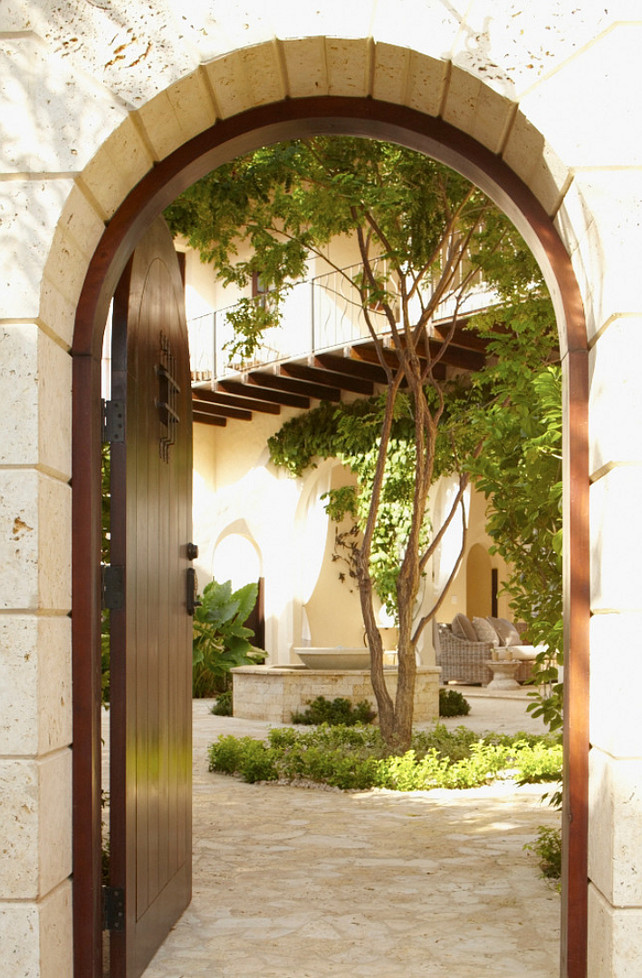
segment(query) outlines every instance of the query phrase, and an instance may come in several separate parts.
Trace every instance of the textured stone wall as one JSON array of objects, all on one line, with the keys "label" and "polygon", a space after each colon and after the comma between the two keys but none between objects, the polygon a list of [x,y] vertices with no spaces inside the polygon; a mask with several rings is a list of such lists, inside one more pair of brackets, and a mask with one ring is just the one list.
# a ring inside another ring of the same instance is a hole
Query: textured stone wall
[{"label": "textured stone wall", "polygon": [[[376,709],[376,703],[368,671],[361,670],[345,671],[336,673],[312,669],[244,666],[233,669],[233,711],[235,717],[283,723],[291,723],[292,712],[305,710],[308,704],[319,696],[331,701],[338,697],[348,699],[353,705],[366,700]],[[417,680],[414,703],[414,717],[417,722],[437,720],[439,716],[439,668],[419,667],[417,673]],[[390,694],[394,698],[397,686],[396,671],[387,671],[386,681]]]},{"label": "textured stone wall", "polygon": [[108,219],[129,191],[158,160],[215,121],[258,104],[316,94],[372,96],[442,117],[502,156],[553,216],[572,259],[585,303],[591,342],[592,626],[590,924],[589,972],[592,978],[634,974],[641,951],[642,896],[635,883],[642,854],[642,800],[638,786],[642,751],[636,694],[642,677],[642,533],[639,512],[642,478],[639,249],[642,208],[642,142],[639,137],[639,52],[642,36],[639,3],[627,0],[518,4],[512,0],[440,3],[435,0],[364,0],[351,6],[327,0],[312,5],[245,2],[184,5],[174,0],[122,5],[43,0],[4,0],[0,6],[0,350],[0,395],[4,414],[0,447],[0,704],[0,833],[5,851],[0,872],[0,940],[6,977],[71,975],[70,860],[70,760],[71,722],[69,634],[71,341],[75,307],[88,263]]}]

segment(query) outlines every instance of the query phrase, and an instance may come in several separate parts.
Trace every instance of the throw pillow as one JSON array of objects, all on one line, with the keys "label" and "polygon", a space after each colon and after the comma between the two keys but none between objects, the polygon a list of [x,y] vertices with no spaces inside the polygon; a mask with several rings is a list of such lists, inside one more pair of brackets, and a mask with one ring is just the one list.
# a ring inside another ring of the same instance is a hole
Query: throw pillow
[{"label": "throw pillow", "polygon": [[476,633],[470,620],[465,615],[460,613],[455,616],[450,627],[454,636],[474,642],[478,641]]},{"label": "throw pillow", "polygon": [[521,640],[519,634],[513,624],[507,620],[502,618],[488,618],[489,621],[499,637],[501,645],[506,646],[521,645]]},{"label": "throw pillow", "polygon": [[472,623],[478,641],[483,642],[489,642],[495,647],[500,646],[500,640],[498,634],[489,622],[482,618],[473,616]]}]

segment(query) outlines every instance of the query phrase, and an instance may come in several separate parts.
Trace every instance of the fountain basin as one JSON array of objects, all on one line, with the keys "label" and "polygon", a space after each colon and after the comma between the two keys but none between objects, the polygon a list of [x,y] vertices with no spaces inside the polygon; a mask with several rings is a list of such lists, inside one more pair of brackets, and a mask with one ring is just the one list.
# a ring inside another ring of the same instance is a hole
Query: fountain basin
[{"label": "fountain basin", "polygon": [[368,670],[370,665],[370,654],[368,648],[348,648],[336,647],[332,648],[318,647],[302,647],[293,649],[305,666],[310,669],[337,671],[346,670]]}]

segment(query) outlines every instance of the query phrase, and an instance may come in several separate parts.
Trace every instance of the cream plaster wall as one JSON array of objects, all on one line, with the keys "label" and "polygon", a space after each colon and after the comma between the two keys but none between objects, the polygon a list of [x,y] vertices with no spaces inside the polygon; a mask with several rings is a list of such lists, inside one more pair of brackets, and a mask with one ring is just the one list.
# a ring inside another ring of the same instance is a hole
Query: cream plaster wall
[{"label": "cream plaster wall", "polygon": [[[319,469],[311,469],[300,479],[293,479],[270,463],[266,440],[289,418],[301,412],[283,409],[280,416],[255,415],[252,423],[229,420],[225,428],[196,424],[194,431],[194,539],[199,543],[200,555],[196,565],[201,586],[211,577],[214,551],[224,535],[234,529],[250,538],[260,554],[265,585],[266,645],[272,663],[296,661],[291,648],[306,644],[323,647],[361,647],[365,640],[358,593],[344,560],[332,561],[333,553],[342,552],[335,547],[335,525],[328,520],[306,536],[306,507],[308,496],[315,500],[328,488],[348,484],[351,474],[335,463],[327,480],[320,479]],[[477,546],[487,552],[492,542],[485,531],[486,502],[482,494],[472,490],[468,514],[469,527],[459,569],[444,598],[437,620],[450,622],[456,613],[467,611],[467,560],[472,547]],[[434,651],[429,627],[418,646],[422,663],[434,666]],[[312,562],[320,564],[309,596],[302,594],[301,583],[310,562],[309,551],[314,550]],[[440,592],[433,591],[429,569],[418,616],[429,611]],[[489,564],[498,570],[500,589],[506,578],[506,564],[499,556],[493,556]],[[511,618],[508,595],[499,596],[499,615]],[[393,629],[384,631],[384,645],[394,649]],[[347,530],[352,522],[346,519],[339,530]],[[322,463],[321,471],[329,471],[329,463]],[[344,582],[339,581],[339,572],[347,574]]]},{"label": "cream plaster wall", "polygon": [[[639,138],[639,54],[642,26],[638,0],[518,3],[514,0],[373,0],[265,5],[255,0],[206,4],[132,0],[125,5],[22,0],[4,0],[0,8],[0,126],[0,254],[3,434],[0,450],[0,586],[2,683],[24,669],[37,683],[23,699],[16,688],[0,732],[0,779],[8,788],[0,815],[0,830],[14,867],[0,877],[0,929],[6,978],[70,975],[71,967],[69,754],[70,724],[68,623],[70,547],[70,345],[76,303],[90,258],[109,219],[132,187],[162,157],[214,122],[255,105],[313,94],[372,96],[440,116],[498,152],[534,192],[554,221],[570,254],[583,295],[591,340],[592,606],[592,780],[590,977],[634,975],[641,953],[639,896],[625,884],[633,852],[639,858],[642,799],[625,791],[642,755],[642,735],[623,708],[639,685],[642,600],[639,507],[642,444],[639,437],[640,320],[642,308],[638,269],[642,199],[642,142]],[[47,843],[50,822],[59,827],[55,854]]]}]

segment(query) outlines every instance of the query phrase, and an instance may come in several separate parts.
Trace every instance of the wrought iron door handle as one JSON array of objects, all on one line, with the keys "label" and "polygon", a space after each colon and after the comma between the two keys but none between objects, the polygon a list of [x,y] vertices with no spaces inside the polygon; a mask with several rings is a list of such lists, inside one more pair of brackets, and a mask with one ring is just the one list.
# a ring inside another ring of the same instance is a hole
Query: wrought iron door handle
[{"label": "wrought iron door handle", "polygon": [[191,567],[186,571],[187,601],[187,612],[190,616],[194,615],[195,608],[203,604],[198,597],[198,581],[195,569]]}]

